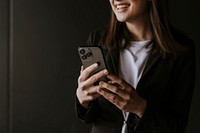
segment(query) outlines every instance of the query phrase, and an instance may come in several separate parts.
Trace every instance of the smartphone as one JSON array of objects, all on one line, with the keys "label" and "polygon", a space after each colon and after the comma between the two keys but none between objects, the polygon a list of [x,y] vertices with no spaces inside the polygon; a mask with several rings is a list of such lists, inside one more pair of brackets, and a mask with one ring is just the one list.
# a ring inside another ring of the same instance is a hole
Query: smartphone
[{"label": "smartphone", "polygon": [[[78,47],[78,51],[82,64],[84,67],[85,68],[86,68],[95,63],[99,64],[98,65],[98,68],[91,73],[90,76],[91,76],[96,73],[97,73],[102,70],[107,68],[106,65],[104,58],[104,56],[101,48],[97,46],[85,46],[83,47]],[[103,77],[105,78],[101,78],[100,80],[107,81],[107,78]]]}]

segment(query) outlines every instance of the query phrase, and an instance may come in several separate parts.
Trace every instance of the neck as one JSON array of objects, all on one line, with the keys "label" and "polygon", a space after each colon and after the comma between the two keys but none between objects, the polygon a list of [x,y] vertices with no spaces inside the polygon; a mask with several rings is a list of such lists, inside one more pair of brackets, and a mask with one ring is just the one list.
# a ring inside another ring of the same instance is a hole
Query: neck
[{"label": "neck", "polygon": [[132,40],[136,41],[151,40],[153,38],[152,29],[150,25],[150,20],[148,19],[142,19],[141,21],[127,22],[126,23],[127,28],[131,34],[132,38]]}]

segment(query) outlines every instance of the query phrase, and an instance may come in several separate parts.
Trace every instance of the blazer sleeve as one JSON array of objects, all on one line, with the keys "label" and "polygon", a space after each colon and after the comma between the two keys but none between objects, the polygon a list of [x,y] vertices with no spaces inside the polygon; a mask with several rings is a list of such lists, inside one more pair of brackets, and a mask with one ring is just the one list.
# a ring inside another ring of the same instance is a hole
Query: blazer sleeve
[{"label": "blazer sleeve", "polygon": [[170,87],[171,93],[171,94],[166,105],[164,102],[163,105],[156,105],[152,102],[147,100],[147,107],[145,112],[143,116],[139,121],[136,130],[150,133],[184,133],[187,124],[189,112],[191,104],[191,101],[193,93],[195,77],[195,52],[194,45],[190,45],[188,49],[177,59],[178,63],[176,63],[178,68],[178,75],[176,75],[176,79],[173,83],[173,88],[171,89]]},{"label": "blazer sleeve", "polygon": [[97,103],[96,101],[93,101],[88,109],[86,109],[80,105],[79,101],[78,100],[76,96],[75,103],[75,108],[77,116],[80,120],[86,123],[92,123],[94,120],[96,116],[95,116],[97,112],[96,109],[98,108]]}]

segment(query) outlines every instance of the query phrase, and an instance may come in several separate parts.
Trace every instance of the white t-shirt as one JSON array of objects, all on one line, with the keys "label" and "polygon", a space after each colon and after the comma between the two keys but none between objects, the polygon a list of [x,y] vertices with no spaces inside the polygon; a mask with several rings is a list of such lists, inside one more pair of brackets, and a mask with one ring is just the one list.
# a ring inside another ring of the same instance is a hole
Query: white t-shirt
[{"label": "white t-shirt", "polygon": [[[119,72],[119,76],[131,85],[136,89],[137,87],[137,85],[141,77],[150,53],[152,47],[151,40],[148,40],[144,41],[134,41],[126,48],[120,51]],[[127,133],[127,127],[126,122],[128,118],[129,113],[127,112],[123,112],[124,118],[124,124],[122,128],[122,132],[120,133]]]}]

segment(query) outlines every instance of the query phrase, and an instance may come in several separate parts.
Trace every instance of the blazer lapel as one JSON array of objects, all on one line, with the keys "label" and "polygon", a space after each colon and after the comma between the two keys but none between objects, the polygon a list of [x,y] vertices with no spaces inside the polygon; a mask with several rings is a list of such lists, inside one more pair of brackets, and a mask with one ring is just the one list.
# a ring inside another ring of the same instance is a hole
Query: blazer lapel
[{"label": "blazer lapel", "polygon": [[[107,55],[106,53],[106,63],[108,67],[110,73],[117,75],[120,73],[118,73],[119,67],[119,49],[117,48],[113,48],[112,50],[108,52],[109,51],[106,51]],[[161,56],[159,53],[160,52],[154,52],[156,53],[151,52],[146,65],[141,78],[142,80],[145,77],[154,65]]]},{"label": "blazer lapel", "polygon": [[119,63],[119,49],[118,48],[114,48],[114,49],[110,51],[110,57],[113,65],[114,73],[114,74],[118,75]]},{"label": "blazer lapel", "polygon": [[[104,54],[106,62],[107,68],[109,72],[110,73],[116,75],[118,75],[119,57],[119,49],[117,48],[113,48],[113,49],[109,51],[108,49],[104,49]],[[120,115],[121,119],[123,119],[123,115],[121,110],[114,105],[109,102],[107,103],[110,103],[110,107],[121,115],[121,117]]]},{"label": "blazer lapel", "polygon": [[145,77],[155,64],[157,61],[161,56],[158,52],[154,52],[156,53],[151,52],[147,62],[144,70],[141,78],[142,79]]},{"label": "blazer lapel", "polygon": [[[118,48],[113,48],[113,49],[109,51],[106,49],[104,49],[104,51],[107,67],[109,72],[113,74],[118,75],[119,73],[118,74],[119,64],[119,56],[120,52]],[[138,84],[141,82],[141,81],[148,73],[158,60],[161,56],[158,52],[152,53],[154,52],[151,52],[146,65],[142,75],[141,79]],[[122,116],[120,117],[123,117],[122,111],[116,107],[113,107],[118,110],[118,111]]]},{"label": "blazer lapel", "polygon": [[109,72],[110,73],[116,75],[118,75],[118,69],[119,63],[118,65],[119,61],[119,49],[115,48],[111,49],[113,50],[103,49],[106,62],[107,68]]},{"label": "blazer lapel", "polygon": [[[112,49],[109,53],[110,57],[110,59],[109,61],[107,61],[109,67],[113,68],[112,69],[113,74],[114,74],[118,75],[119,65],[119,49],[117,48]],[[142,78],[147,74],[156,62],[161,56],[158,52],[152,53],[154,52],[151,52],[146,65],[142,75]]]}]

